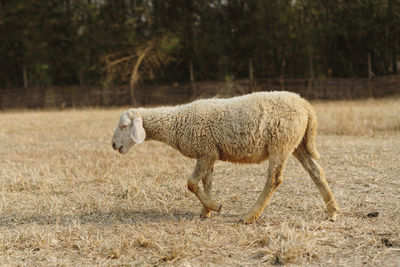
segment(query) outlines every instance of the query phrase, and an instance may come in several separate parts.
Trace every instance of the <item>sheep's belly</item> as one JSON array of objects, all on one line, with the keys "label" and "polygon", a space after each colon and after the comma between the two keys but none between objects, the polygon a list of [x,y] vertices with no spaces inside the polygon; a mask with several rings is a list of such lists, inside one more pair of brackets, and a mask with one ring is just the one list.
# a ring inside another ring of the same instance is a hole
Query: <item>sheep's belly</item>
[{"label": "sheep's belly", "polygon": [[239,163],[259,163],[263,161],[267,160],[269,155],[267,147],[266,147],[259,150],[254,151],[250,154],[231,153],[227,153],[222,151],[220,151],[219,160],[232,162]]}]

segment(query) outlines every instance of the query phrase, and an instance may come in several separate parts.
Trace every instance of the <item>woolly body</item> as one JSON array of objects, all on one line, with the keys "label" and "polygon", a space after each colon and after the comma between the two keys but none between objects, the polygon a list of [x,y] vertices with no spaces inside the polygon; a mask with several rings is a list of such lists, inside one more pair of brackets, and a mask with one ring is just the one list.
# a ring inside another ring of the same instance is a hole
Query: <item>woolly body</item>
[{"label": "woolly body", "polygon": [[198,100],[188,104],[174,107],[166,107],[147,109],[131,109],[127,112],[131,118],[138,117],[142,118],[147,140],[155,140],[163,142],[178,150],[187,157],[198,158],[205,156],[212,156],[219,160],[243,163],[258,163],[268,158],[270,150],[280,153],[287,149],[291,153],[300,142],[304,135],[309,123],[311,133],[307,143],[313,157],[318,158],[318,153],[315,148],[316,118],[311,105],[296,94],[287,92],[275,92],[269,93],[261,92],[228,99],[210,99]]}]

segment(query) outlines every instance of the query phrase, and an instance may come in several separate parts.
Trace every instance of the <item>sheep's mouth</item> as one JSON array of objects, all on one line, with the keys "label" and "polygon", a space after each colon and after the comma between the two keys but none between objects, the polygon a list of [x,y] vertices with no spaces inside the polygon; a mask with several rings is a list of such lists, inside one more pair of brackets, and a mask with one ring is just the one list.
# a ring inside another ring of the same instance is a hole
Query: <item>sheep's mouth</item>
[{"label": "sheep's mouth", "polygon": [[122,145],[118,148],[118,152],[121,153],[122,153],[122,150],[123,146]]}]

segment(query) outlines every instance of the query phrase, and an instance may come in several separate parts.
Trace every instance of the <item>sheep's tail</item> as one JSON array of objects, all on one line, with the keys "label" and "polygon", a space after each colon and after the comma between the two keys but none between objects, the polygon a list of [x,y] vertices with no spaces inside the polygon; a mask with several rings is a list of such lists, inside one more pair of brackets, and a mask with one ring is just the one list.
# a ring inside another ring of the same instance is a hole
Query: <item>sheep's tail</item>
[{"label": "sheep's tail", "polygon": [[305,139],[306,147],[307,151],[311,154],[312,158],[317,159],[321,158],[317,150],[316,145],[317,124],[317,118],[314,110],[310,104],[308,104],[308,120],[307,127],[305,135]]}]

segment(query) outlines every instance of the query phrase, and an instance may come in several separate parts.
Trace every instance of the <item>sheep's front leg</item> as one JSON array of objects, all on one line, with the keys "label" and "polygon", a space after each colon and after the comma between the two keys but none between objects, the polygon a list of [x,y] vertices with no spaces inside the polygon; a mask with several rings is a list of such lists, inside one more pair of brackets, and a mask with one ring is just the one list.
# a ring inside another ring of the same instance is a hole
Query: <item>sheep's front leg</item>
[{"label": "sheep's front leg", "polygon": [[[203,178],[202,177],[202,181],[204,189],[205,194],[210,198],[211,198],[212,182],[212,177],[213,169],[212,167],[210,173]],[[211,210],[203,206],[200,216],[202,218],[207,218],[211,216]]]},{"label": "sheep's front leg", "polygon": [[256,202],[252,207],[248,213],[240,219],[240,223],[241,222],[246,224],[251,223],[257,219],[268,203],[271,198],[273,194],[278,188],[283,181],[282,174],[285,163],[287,157],[281,156],[276,156],[270,155],[268,174],[267,182],[262,192],[259,196]]},{"label": "sheep's front leg", "polygon": [[206,158],[202,158],[197,160],[196,166],[193,172],[188,181],[188,189],[195,194],[206,209],[220,212],[222,206],[213,200],[202,190],[200,188],[198,184],[200,180],[206,179],[207,176],[211,174],[215,160]]}]

